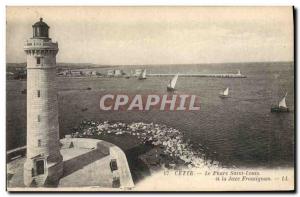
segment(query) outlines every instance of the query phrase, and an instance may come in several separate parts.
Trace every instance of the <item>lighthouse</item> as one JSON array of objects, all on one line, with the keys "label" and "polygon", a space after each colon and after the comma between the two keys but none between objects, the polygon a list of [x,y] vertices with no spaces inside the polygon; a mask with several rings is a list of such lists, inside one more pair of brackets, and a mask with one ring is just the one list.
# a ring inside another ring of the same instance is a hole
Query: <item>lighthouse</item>
[{"label": "lighthouse", "polygon": [[26,41],[24,46],[24,50],[27,56],[27,149],[26,160],[24,166],[24,184],[27,186],[47,186],[57,184],[63,173],[63,159],[60,152],[59,137],[58,108],[58,103],[56,77],[56,56],[58,52],[58,43],[52,41],[49,37],[49,26],[41,19],[33,25],[33,36]]}]

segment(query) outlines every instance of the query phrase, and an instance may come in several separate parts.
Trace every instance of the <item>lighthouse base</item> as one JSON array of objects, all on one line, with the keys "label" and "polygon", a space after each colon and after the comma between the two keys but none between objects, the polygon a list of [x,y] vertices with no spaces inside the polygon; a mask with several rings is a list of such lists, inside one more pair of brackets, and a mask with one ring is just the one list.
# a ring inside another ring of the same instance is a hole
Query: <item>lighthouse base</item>
[{"label": "lighthouse base", "polygon": [[45,187],[43,186],[52,187],[50,186],[56,187],[59,182],[59,179],[62,177],[63,173],[63,161],[62,157],[60,158],[58,162],[47,162],[46,158],[40,157],[36,157],[38,158],[30,159],[26,159],[26,161],[24,164],[24,182],[25,186],[32,187]]},{"label": "lighthouse base", "polygon": [[[60,161],[53,163],[49,162],[49,157],[42,155],[32,158],[17,157],[16,155],[22,154],[19,149],[11,153],[15,156],[7,165],[7,184],[8,191],[45,191],[44,188],[48,191],[73,191],[75,187],[78,190],[90,189],[100,191],[108,191],[131,190],[134,186],[131,173],[125,153],[118,146],[102,140],[85,138],[75,138],[67,137],[60,140],[61,145],[60,154],[62,156],[63,160],[51,157],[52,161]],[[48,160],[47,163],[42,160]],[[43,164],[46,166],[43,168]]]}]

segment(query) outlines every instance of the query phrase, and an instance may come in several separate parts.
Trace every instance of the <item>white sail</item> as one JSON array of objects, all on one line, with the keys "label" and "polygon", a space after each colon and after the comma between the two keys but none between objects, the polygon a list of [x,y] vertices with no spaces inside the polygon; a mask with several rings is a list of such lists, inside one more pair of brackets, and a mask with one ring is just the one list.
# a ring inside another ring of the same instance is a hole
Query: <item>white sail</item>
[{"label": "white sail", "polygon": [[287,92],[286,94],[283,98],[279,103],[279,107],[282,107],[287,108],[286,101]]},{"label": "white sail", "polygon": [[139,78],[142,79],[146,79],[146,69],[144,69],[140,75]]},{"label": "white sail", "polygon": [[146,78],[146,69],[144,69],[142,73],[142,78]]},{"label": "white sail", "polygon": [[141,73],[139,77],[139,79],[146,79],[146,69],[144,69]]},{"label": "white sail", "polygon": [[168,87],[175,89],[175,86],[178,78],[178,74],[176,74],[172,79],[168,85]]},{"label": "white sail", "polygon": [[223,93],[224,96],[228,96],[229,92],[229,88],[226,88]]},{"label": "white sail", "polygon": [[240,75],[241,75],[241,73],[239,69],[237,74]]}]

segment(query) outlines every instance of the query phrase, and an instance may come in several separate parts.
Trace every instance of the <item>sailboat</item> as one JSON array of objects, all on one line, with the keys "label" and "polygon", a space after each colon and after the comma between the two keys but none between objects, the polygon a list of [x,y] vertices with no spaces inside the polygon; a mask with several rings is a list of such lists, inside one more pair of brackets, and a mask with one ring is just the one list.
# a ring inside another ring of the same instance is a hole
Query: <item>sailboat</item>
[{"label": "sailboat", "polygon": [[271,107],[271,112],[289,112],[289,109],[286,104],[286,100],[287,92],[285,95],[279,103],[278,105],[274,106]]},{"label": "sailboat", "polygon": [[146,79],[146,70],[145,68],[139,77],[139,80],[142,80]]},{"label": "sailboat", "polygon": [[229,90],[228,86],[225,90],[220,92],[219,96],[222,98],[228,98],[229,96]]},{"label": "sailboat", "polygon": [[167,86],[167,91],[174,91],[175,89],[175,87],[179,74],[177,74],[172,78]]},{"label": "sailboat", "polygon": [[241,75],[241,73],[239,69],[237,75]]}]

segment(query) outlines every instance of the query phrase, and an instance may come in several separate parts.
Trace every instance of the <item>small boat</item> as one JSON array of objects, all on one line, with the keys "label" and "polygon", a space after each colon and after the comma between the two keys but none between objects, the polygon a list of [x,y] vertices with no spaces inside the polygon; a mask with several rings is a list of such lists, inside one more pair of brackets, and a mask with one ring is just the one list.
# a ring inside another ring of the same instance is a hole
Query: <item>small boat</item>
[{"label": "small boat", "polygon": [[271,107],[271,112],[289,112],[289,109],[286,104],[286,100],[287,92],[285,95],[279,103],[280,104]]},{"label": "small boat", "polygon": [[220,92],[219,96],[222,98],[228,98],[229,96],[229,90],[228,86],[225,90]]},{"label": "small boat", "polygon": [[138,79],[141,80],[147,79],[146,78],[146,70],[145,68],[141,74]]},{"label": "small boat", "polygon": [[241,73],[239,69],[237,75],[241,75]]},{"label": "small boat", "polygon": [[169,92],[175,91],[175,87],[179,74],[176,74],[170,81],[168,85],[167,86],[167,91],[171,91]]}]

